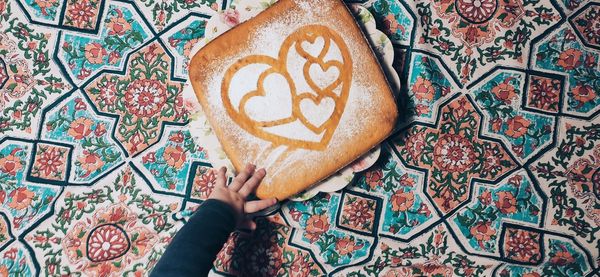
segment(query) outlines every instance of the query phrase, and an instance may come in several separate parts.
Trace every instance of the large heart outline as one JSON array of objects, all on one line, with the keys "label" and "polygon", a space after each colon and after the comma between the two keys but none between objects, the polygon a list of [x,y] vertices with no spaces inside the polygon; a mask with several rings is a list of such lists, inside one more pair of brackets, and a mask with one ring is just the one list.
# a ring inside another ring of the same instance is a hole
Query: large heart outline
[{"label": "large heart outline", "polygon": [[[281,45],[277,59],[263,55],[251,55],[240,59],[230,66],[225,73],[221,87],[221,95],[225,109],[234,122],[250,133],[258,137],[271,142],[275,145],[285,145],[295,148],[302,148],[314,150],[322,150],[326,148],[338,126],[349,96],[352,74],[352,63],[349,50],[340,35],[327,27],[320,25],[308,25],[298,29],[288,36]],[[263,82],[266,77],[274,73],[282,75],[287,81],[292,95],[292,115],[286,118],[269,121],[256,121],[249,117],[245,110],[245,106],[249,99],[258,96],[265,96]],[[251,64],[264,64],[270,67],[259,75],[256,91],[250,91],[241,98],[237,108],[233,106],[229,95],[231,80],[240,69]],[[335,107],[329,118],[319,126],[311,123],[300,107],[300,102],[307,99],[312,100],[317,107],[325,97],[331,97],[335,103]],[[295,83],[287,69],[287,59],[289,51],[294,45],[297,53],[306,60],[303,69],[304,78],[309,87],[313,90],[314,94],[310,92],[298,93]],[[270,132],[264,128],[290,123],[299,120],[306,128],[318,135],[322,134],[320,141],[312,141],[284,136]],[[332,67],[336,67],[339,72],[337,79],[324,88],[319,87],[311,77],[309,70],[312,65],[318,65],[324,73]],[[324,39],[324,46],[316,58],[302,48],[302,43],[307,42],[313,45],[320,36]],[[323,61],[328,51],[331,43],[336,45],[341,55],[341,60]],[[342,85],[338,95],[332,91]]]}]

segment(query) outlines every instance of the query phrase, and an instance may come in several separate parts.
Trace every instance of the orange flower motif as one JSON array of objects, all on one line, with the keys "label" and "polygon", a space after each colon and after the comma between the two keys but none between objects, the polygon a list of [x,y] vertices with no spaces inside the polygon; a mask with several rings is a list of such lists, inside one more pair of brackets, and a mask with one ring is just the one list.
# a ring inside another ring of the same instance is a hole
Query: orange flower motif
[{"label": "orange flower motif", "polygon": [[516,116],[508,119],[507,123],[508,127],[506,132],[506,136],[507,135],[511,137],[516,138],[522,137],[525,133],[526,135],[529,125],[530,127],[531,122],[520,115]]},{"label": "orange flower motif", "polygon": [[185,57],[189,57],[191,56],[191,52],[194,46],[198,43],[199,39],[190,39],[192,40],[188,40],[184,45],[183,49],[184,55]]},{"label": "orange flower motif", "polygon": [[22,167],[21,160],[17,157],[13,155],[9,155],[5,157],[0,159],[0,171],[5,172],[3,173],[9,174],[14,176],[18,171],[22,169]]},{"label": "orange flower motif", "polygon": [[365,173],[365,180],[371,189],[375,189],[377,186],[381,185],[381,181],[383,176],[383,172],[380,168],[375,170],[370,170]]},{"label": "orange flower motif", "polygon": [[79,140],[84,138],[88,136],[92,132],[91,128],[94,122],[91,119],[83,117],[81,117],[71,122],[68,132],[68,134],[74,138],[75,140]]},{"label": "orange flower motif", "polygon": [[322,234],[329,230],[330,224],[328,223],[328,219],[327,215],[313,215],[307,220],[305,229],[307,233],[306,236],[311,242],[317,241],[321,234]]},{"label": "orange flower motif", "polygon": [[496,207],[498,208],[500,212],[504,214],[508,214],[517,212],[517,202],[515,197],[512,192],[504,191],[500,191],[502,192],[498,192],[498,199],[495,203]]},{"label": "orange flower motif", "polygon": [[582,61],[581,60],[582,52],[577,49],[571,48],[566,50],[560,54],[557,63],[557,65],[562,67],[566,70],[572,70],[577,67],[581,65]]},{"label": "orange flower motif", "polygon": [[168,165],[172,167],[178,168],[178,169],[182,167],[186,160],[186,155],[185,150],[179,145],[175,147],[170,146],[165,148],[163,155],[163,157]]},{"label": "orange flower motif", "polygon": [[24,187],[19,187],[11,192],[8,197],[10,199],[8,205],[9,207],[13,209],[20,210],[27,208],[32,202],[33,198],[35,195],[33,192]]},{"label": "orange flower motif", "polygon": [[7,277],[9,276],[8,271],[8,269],[6,265],[0,265],[0,277]]},{"label": "orange flower motif", "polygon": [[413,192],[403,192],[402,190],[398,190],[392,197],[391,199],[392,205],[392,211],[397,211],[402,212],[406,211],[412,207],[414,203],[414,196]]},{"label": "orange flower motif", "polygon": [[541,275],[539,273],[535,272],[530,272],[532,273],[527,273],[521,276],[524,277],[541,277]]},{"label": "orange flower motif", "polygon": [[84,177],[101,168],[104,164],[103,160],[101,158],[98,154],[90,152],[86,150],[83,151],[83,156],[79,156],[78,160],[82,166],[80,167],[86,171],[86,173]]},{"label": "orange flower motif", "polygon": [[495,235],[496,231],[495,230],[491,228],[491,222],[479,222],[474,225],[470,228],[470,232],[473,237],[479,242],[481,243],[481,242],[490,240],[493,235]]},{"label": "orange flower motif", "polygon": [[417,104],[415,108],[417,116],[419,116],[424,114],[428,114],[430,111],[429,106],[421,104]]},{"label": "orange flower motif", "polygon": [[412,90],[416,98],[420,100],[426,100],[430,101],[433,99],[435,91],[431,81],[428,80],[421,77],[418,77],[415,83],[412,87]]},{"label": "orange flower motif", "polygon": [[596,93],[592,87],[588,85],[578,85],[573,89],[572,93],[574,98],[578,101],[582,103],[586,103],[595,99],[596,97]]},{"label": "orange flower motif", "polygon": [[515,88],[511,84],[507,83],[502,83],[492,88],[492,93],[500,100],[508,104],[510,104],[512,100],[512,99],[516,97]]},{"label": "orange flower motif", "polygon": [[409,267],[401,267],[397,268],[393,268],[386,271],[382,277],[406,277],[413,276],[412,271]]},{"label": "orange flower motif", "polygon": [[389,34],[395,34],[397,31],[399,27],[399,24],[394,15],[395,14],[389,13],[384,17],[383,21],[384,27],[385,25],[384,30]]},{"label": "orange flower motif", "polygon": [[574,259],[570,252],[565,251],[561,251],[561,252],[556,253],[550,260],[551,263],[559,266],[563,266],[574,262]]},{"label": "orange flower motif", "polygon": [[[35,4],[39,6],[37,7],[44,8],[49,8],[53,6],[53,5],[58,2],[55,0],[34,0]],[[2,276],[1,274],[0,276]]]},{"label": "orange flower motif", "polygon": [[482,205],[489,205],[491,202],[491,195],[490,191],[486,190],[478,196],[478,198]]},{"label": "orange flower motif", "polygon": [[[39,7],[42,14],[44,15],[48,15],[48,9],[57,4],[57,0],[34,0],[35,4]],[[0,275],[0,276],[4,276],[5,275]],[[2,10],[4,10],[3,8]]]},{"label": "orange flower motif", "polygon": [[85,56],[88,62],[92,63],[93,64],[102,64],[104,58],[107,54],[107,53],[106,49],[99,43],[96,42],[88,44],[85,47]]},{"label": "orange flower motif", "polygon": [[339,255],[346,255],[351,253],[361,248],[363,246],[361,245],[357,245],[354,240],[349,237],[344,237],[336,242],[335,247],[335,248]]},{"label": "orange flower motif", "polygon": [[131,24],[124,18],[120,16],[116,16],[112,18],[111,18],[107,26],[109,30],[108,34],[111,35],[116,35],[120,36],[124,35],[127,31],[131,30]]},{"label": "orange flower motif", "polygon": [[415,180],[408,175],[408,173],[407,173],[400,177],[399,184],[403,186],[413,187],[415,184]]}]

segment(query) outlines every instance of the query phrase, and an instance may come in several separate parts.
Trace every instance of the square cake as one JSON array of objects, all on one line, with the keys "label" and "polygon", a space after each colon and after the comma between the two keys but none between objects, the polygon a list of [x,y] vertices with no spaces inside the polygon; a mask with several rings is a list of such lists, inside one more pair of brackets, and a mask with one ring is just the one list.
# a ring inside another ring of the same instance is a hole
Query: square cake
[{"label": "square cake", "polygon": [[260,199],[275,197],[282,200],[302,191],[339,170],[381,142],[391,133],[397,118],[397,109],[394,98],[383,72],[371,48],[347,7],[339,0],[281,0],[265,11],[211,41],[194,56],[190,64],[190,80],[207,117],[228,157],[239,172],[249,162],[266,169],[267,174],[255,193]]}]

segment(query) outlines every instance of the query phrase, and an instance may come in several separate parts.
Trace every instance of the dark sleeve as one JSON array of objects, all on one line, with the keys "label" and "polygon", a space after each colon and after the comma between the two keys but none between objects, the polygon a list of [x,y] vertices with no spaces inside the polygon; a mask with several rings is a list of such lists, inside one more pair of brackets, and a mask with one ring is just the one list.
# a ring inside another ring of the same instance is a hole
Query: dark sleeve
[{"label": "dark sleeve", "polygon": [[234,211],[229,205],[219,200],[209,199],[202,204],[191,218],[177,233],[150,275],[151,277],[174,276],[206,276],[211,269],[216,256],[227,240],[230,234],[234,229],[236,224]]}]

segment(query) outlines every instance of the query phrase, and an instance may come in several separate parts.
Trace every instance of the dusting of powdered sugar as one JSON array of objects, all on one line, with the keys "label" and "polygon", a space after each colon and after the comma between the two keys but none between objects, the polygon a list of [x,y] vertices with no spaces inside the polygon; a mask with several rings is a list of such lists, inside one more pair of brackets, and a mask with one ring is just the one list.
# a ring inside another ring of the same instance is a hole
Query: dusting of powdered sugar
[{"label": "dusting of powdered sugar", "polygon": [[[254,136],[243,129],[229,117],[223,106],[221,95],[221,84],[226,70],[238,60],[249,55],[266,55],[277,59],[282,42],[298,28],[311,24],[320,24],[332,29],[340,35],[346,44],[352,60],[352,78],[350,86],[349,97],[337,128],[326,148],[337,150],[332,155],[336,153],[343,153],[343,147],[355,142],[358,135],[363,132],[373,118],[367,115],[376,108],[377,103],[372,100],[372,95],[378,87],[364,74],[359,73],[367,68],[373,68],[372,60],[361,57],[364,49],[352,42],[363,38],[350,35],[342,30],[340,24],[336,24],[335,19],[323,16],[323,10],[331,9],[331,2],[326,0],[296,0],[297,7],[289,9],[283,13],[280,20],[259,25],[250,31],[253,38],[249,45],[227,58],[212,64],[214,72],[209,74],[207,88],[209,92],[207,97],[212,115],[212,124],[217,124],[229,135],[236,145],[248,145],[248,154],[240,156],[242,163],[255,162],[257,166],[271,168],[266,177],[267,183],[282,170],[289,169],[291,165],[309,168],[318,166],[324,157],[322,152],[303,149],[291,149],[286,146],[273,146],[271,142],[266,141]],[[239,103],[240,95],[256,89],[256,85],[251,82],[245,82],[241,84],[231,84],[229,93],[238,94],[232,102]],[[294,80],[298,80],[299,75],[291,72],[302,72],[305,60],[300,58],[288,60],[287,68]],[[305,139],[309,141],[319,140],[321,134],[311,137],[298,131],[295,138]],[[341,54],[337,46],[330,48],[327,57],[332,59]],[[299,88],[297,93],[306,92],[308,86],[305,81],[297,81]],[[263,160],[250,160],[261,157]],[[238,108],[237,104],[233,103],[234,108]]]}]

